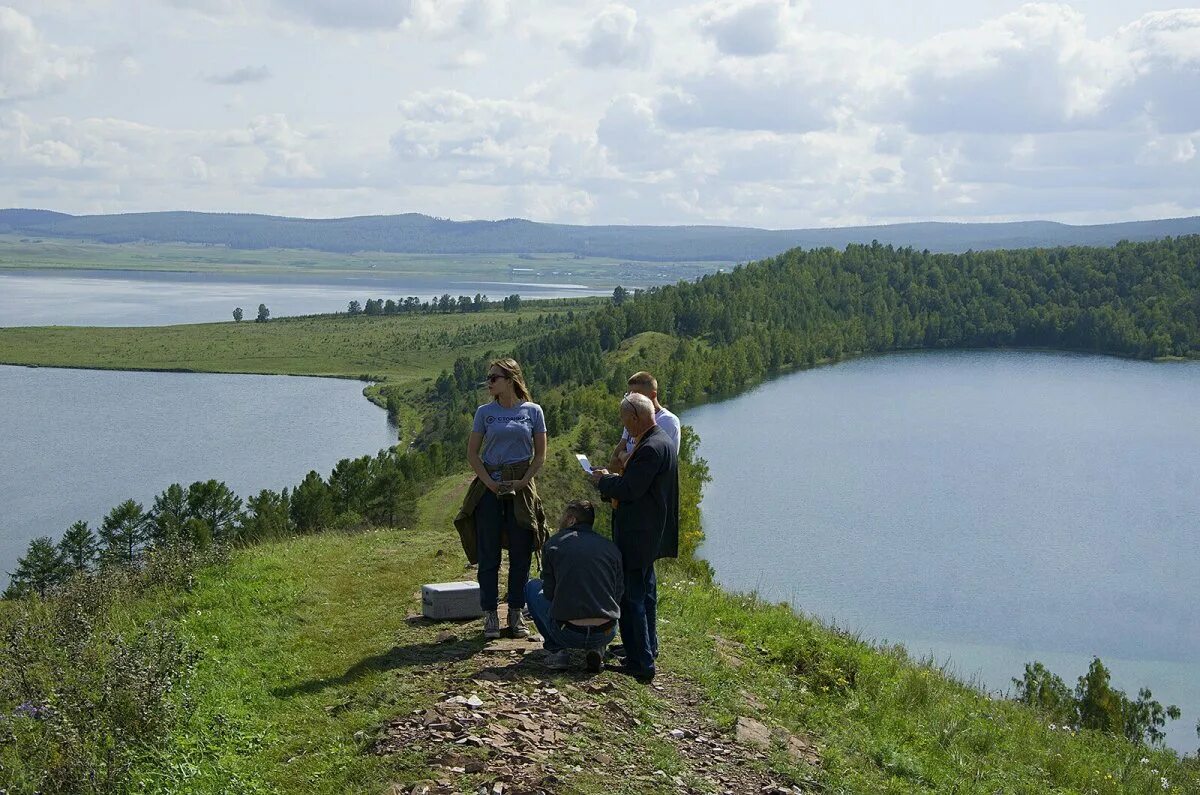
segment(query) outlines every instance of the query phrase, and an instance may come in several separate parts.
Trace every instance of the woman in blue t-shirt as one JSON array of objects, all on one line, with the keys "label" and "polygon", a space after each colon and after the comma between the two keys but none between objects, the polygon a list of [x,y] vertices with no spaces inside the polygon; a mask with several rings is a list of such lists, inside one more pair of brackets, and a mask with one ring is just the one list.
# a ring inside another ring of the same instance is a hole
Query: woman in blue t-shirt
[{"label": "woman in blue t-shirt", "polygon": [[502,535],[509,549],[508,604],[508,626],[513,637],[527,637],[529,633],[523,618],[524,594],[534,548],[545,530],[534,479],[544,463],[547,441],[546,424],[541,406],[532,402],[519,365],[510,357],[491,362],[485,384],[493,400],[477,409],[468,444],[468,460],[477,477],[467,498],[474,501],[473,514],[476,537],[481,606],[484,612],[484,635],[488,638],[500,637],[498,610],[498,576],[501,559]]}]

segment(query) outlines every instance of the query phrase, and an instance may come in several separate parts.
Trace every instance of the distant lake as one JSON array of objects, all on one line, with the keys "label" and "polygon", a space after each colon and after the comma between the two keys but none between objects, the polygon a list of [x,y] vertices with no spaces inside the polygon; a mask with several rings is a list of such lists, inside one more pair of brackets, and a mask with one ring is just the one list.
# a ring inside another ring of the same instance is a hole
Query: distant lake
[{"label": "distant lake", "polygon": [[344,312],[350,300],[364,302],[369,298],[396,299],[414,295],[426,300],[449,292],[451,296],[485,294],[495,301],[515,293],[529,299],[605,295],[612,291],[569,284],[530,284],[517,281],[499,282],[454,281],[412,277],[337,277],[321,278],[255,275],[243,277],[199,273],[93,270],[0,270],[0,327],[42,325],[103,326],[141,326],[229,321],[235,307],[241,306],[247,319],[254,319],[259,303],[266,304],[274,317],[282,316]]},{"label": "distant lake", "polygon": [[1103,659],[1127,694],[1147,685],[1159,701],[1179,704],[1184,717],[1168,725],[1168,742],[1179,751],[1195,752],[1200,694],[1200,364],[1140,362],[1082,355],[1026,352],[924,352],[865,358],[781,377],[735,399],[688,410],[683,419],[698,431],[714,477],[702,504],[706,540],[700,554],[711,562],[723,586],[757,592],[874,640],[904,643],[915,656],[929,655],[995,690],[1009,690],[1027,661],[1042,660],[1072,686],[1095,654]]},{"label": "distant lake", "polygon": [[396,431],[388,425],[386,413],[362,397],[363,383],[349,380],[274,376],[125,372],[0,366],[0,591],[31,538],[46,534],[57,540],[70,524],[81,519],[96,527],[108,509],[131,497],[149,508],[154,496],[170,484],[213,478],[224,481],[243,498],[265,488],[293,487],[313,468],[326,477],[340,458],[372,455],[396,442]]}]

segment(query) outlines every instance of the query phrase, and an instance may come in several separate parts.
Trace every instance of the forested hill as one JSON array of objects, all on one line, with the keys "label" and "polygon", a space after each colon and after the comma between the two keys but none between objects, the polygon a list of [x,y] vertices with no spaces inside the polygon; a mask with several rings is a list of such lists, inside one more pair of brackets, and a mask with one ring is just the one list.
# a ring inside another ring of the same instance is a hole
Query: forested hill
[{"label": "forested hill", "polygon": [[[525,342],[514,351],[518,361],[532,363],[529,374],[552,435],[569,430],[584,415],[611,410],[611,398],[623,392],[627,367],[613,369],[608,357],[630,338],[649,333],[669,345],[669,355],[644,362],[660,379],[664,401],[677,407],[739,392],[776,372],[864,353],[929,348],[1033,347],[1106,353],[1142,358],[1200,356],[1200,235],[1153,242],[1124,243],[1108,248],[1070,247],[940,254],[876,244],[791,252],[688,282],[653,288],[634,297],[614,296],[613,302]],[[426,435],[458,450],[465,444],[478,393],[475,382],[486,362],[463,358],[437,381],[435,402],[442,410],[433,415]],[[587,392],[598,384],[602,393]]]},{"label": "forested hill", "polygon": [[1200,217],[1086,226],[1075,226],[1043,221],[990,224],[921,223],[836,228],[776,230],[714,226],[578,226],[538,223],[520,219],[493,221],[451,221],[418,214],[322,219],[304,219],[261,215],[178,212],[77,216],[41,210],[0,209],[0,233],[75,239],[114,244],[143,241],[222,245],[238,249],[289,248],[342,252],[373,251],[434,254],[502,253],[570,253],[575,255],[665,261],[743,261],[770,257],[792,248],[844,247],[852,243],[878,242],[939,252],[1081,245],[1108,246],[1123,240],[1140,241],[1200,233]]}]

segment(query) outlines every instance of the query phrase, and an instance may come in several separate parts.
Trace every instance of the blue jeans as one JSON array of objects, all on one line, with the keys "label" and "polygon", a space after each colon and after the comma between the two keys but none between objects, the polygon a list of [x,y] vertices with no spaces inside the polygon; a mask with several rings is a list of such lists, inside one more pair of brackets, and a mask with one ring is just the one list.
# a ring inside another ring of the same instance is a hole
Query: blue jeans
[{"label": "blue jeans", "polygon": [[544,639],[544,649],[552,652],[568,649],[583,649],[601,651],[614,639],[616,631],[615,625],[601,631],[594,627],[579,626],[560,623],[551,616],[552,603],[548,600],[542,590],[542,580],[534,579],[529,581],[526,587],[525,594],[531,617]]},{"label": "blue jeans", "polygon": [[656,628],[656,616],[657,596],[655,571],[652,565],[643,569],[627,569],[624,573],[624,593],[621,600],[620,634],[625,649],[627,665],[633,670],[652,673],[655,669],[654,659],[657,655],[658,642]]},{"label": "blue jeans", "polygon": [[533,534],[531,530],[517,526],[513,500],[499,498],[487,489],[476,507],[474,515],[476,528],[478,561],[478,581],[480,588],[480,604],[483,611],[495,611],[499,605],[498,576],[501,560],[500,536],[502,528],[507,536],[509,548],[509,566],[507,603],[511,608],[520,609],[525,606],[525,585],[528,579],[532,556]]}]

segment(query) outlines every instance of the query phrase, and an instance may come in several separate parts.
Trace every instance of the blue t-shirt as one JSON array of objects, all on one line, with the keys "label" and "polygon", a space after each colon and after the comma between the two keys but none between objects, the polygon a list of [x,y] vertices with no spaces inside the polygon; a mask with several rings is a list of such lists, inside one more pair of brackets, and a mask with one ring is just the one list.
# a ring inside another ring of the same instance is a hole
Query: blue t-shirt
[{"label": "blue t-shirt", "polygon": [[504,407],[496,400],[477,408],[472,431],[483,434],[481,457],[484,464],[489,470],[496,470],[503,465],[529,461],[533,456],[533,434],[547,432],[542,408],[537,403],[523,402],[510,409]]}]

